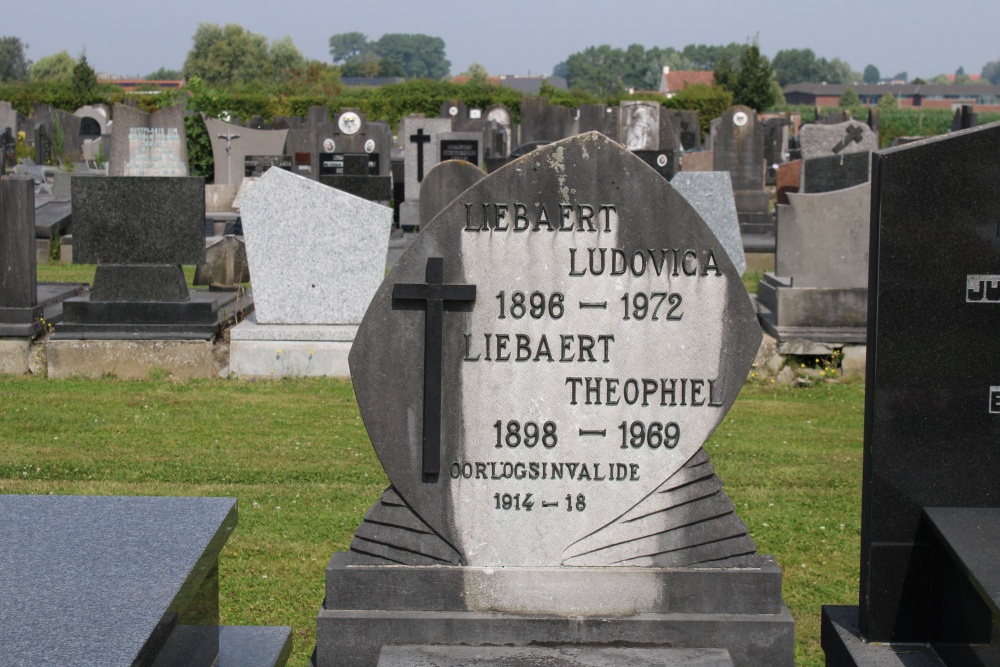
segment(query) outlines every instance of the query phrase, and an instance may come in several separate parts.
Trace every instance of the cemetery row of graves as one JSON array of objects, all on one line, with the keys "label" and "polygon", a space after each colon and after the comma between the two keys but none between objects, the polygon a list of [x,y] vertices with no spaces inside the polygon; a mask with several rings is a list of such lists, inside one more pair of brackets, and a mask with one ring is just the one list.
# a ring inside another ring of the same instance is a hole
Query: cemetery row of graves
[{"label": "cemetery row of graves", "polygon": [[[6,162],[0,187],[0,451],[5,451],[0,483],[0,652],[9,663],[315,665],[534,664],[874,665],[912,655],[930,665],[992,664],[997,527],[995,434],[1000,392],[988,344],[999,281],[995,176],[1000,130],[959,109],[951,134],[879,151],[878,116],[862,122],[831,114],[814,122],[735,106],[705,125],[695,112],[638,100],[568,109],[537,98],[483,109],[450,100],[434,115],[407,115],[395,128],[351,108],[241,124],[203,117],[213,153],[213,184],[190,174],[185,108],[37,109],[28,119],[0,103],[5,159],[18,126],[29,128],[35,159]],[[52,616],[49,603],[71,588],[79,611]]]}]

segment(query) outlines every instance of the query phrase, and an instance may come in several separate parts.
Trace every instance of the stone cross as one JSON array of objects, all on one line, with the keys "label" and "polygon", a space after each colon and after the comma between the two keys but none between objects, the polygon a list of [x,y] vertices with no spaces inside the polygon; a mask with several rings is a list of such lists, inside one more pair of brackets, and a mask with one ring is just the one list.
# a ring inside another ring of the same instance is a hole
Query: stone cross
[{"label": "stone cross", "polygon": [[425,272],[425,284],[413,283],[395,283],[393,290],[393,300],[413,300],[425,302],[425,318],[422,470],[424,483],[437,483],[440,466],[440,454],[442,362],[443,314],[446,302],[474,302],[476,298],[476,285],[443,284],[443,258],[429,257]]},{"label": "stone cross", "polygon": [[847,127],[845,137],[831,149],[835,155],[848,146],[849,144],[854,142],[861,143],[863,139],[863,128],[859,125],[852,125]]},{"label": "stone cross", "polygon": [[423,133],[423,128],[419,128],[416,134],[410,136],[410,141],[417,144],[417,181],[422,182],[424,175],[423,163],[424,153],[424,144],[431,142],[431,136]]},{"label": "stone cross", "polygon": [[227,129],[226,135],[219,134],[218,138],[226,140],[227,166],[227,182],[232,184],[231,175],[231,163],[230,159],[231,157],[232,141],[241,137],[237,134],[233,134],[231,130]]}]

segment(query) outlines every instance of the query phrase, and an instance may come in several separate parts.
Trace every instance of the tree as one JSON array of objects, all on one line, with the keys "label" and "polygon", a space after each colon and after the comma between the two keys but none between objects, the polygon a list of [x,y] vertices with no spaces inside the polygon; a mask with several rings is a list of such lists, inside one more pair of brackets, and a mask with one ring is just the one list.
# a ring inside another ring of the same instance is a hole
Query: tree
[{"label": "tree", "polygon": [[898,73],[893,77],[893,81],[894,80],[908,81],[908,73],[905,71],[903,71]]},{"label": "tree", "polygon": [[480,63],[474,61],[462,75],[463,76],[469,76],[469,83],[478,84],[482,85],[489,82],[489,74],[487,69]]},{"label": "tree", "polygon": [[221,86],[242,85],[263,80],[269,77],[271,70],[266,37],[245,31],[239,24],[227,24],[224,28],[216,24],[200,23],[193,38],[193,45],[186,58],[183,70],[186,79],[197,75],[209,86]]},{"label": "tree", "polygon": [[808,49],[786,49],[777,52],[772,62],[772,67],[779,84],[784,87],[791,84],[814,81],[816,70],[816,57],[813,51]]},{"label": "tree", "polygon": [[880,72],[878,68],[871,64],[870,64],[865,67],[863,74],[863,79],[866,84],[877,84],[880,80]]},{"label": "tree", "polygon": [[992,85],[1000,85],[1000,58],[999,60],[987,62],[982,69],[981,75],[982,79],[989,81]]},{"label": "tree", "polygon": [[624,68],[624,52],[609,45],[602,45],[597,47],[591,46],[583,51],[570,55],[566,61],[565,76],[570,89],[579,89],[600,97],[608,97],[624,95],[626,88],[622,78]]},{"label": "tree", "polygon": [[25,53],[27,45],[22,43],[19,37],[8,36],[0,38],[0,83],[23,81],[28,79],[31,66],[31,61],[26,58]]},{"label": "tree", "polygon": [[165,67],[162,67],[157,70],[145,76],[144,79],[149,80],[178,80],[182,79],[182,75],[181,71],[174,69],[169,69]]},{"label": "tree", "polygon": [[732,65],[737,61],[745,49],[746,45],[733,42],[727,45],[688,45],[683,48],[680,53],[691,64],[694,69],[703,70],[715,70],[715,66],[719,61],[726,60]]},{"label": "tree", "polygon": [[72,73],[72,87],[73,95],[78,106],[80,106],[96,101],[95,96],[97,85],[97,78],[95,72],[88,62],[85,53],[81,53],[80,59],[74,67]]},{"label": "tree", "polygon": [[840,108],[847,109],[861,106],[861,101],[856,91],[853,88],[847,87],[839,99],[838,105]]},{"label": "tree", "polygon": [[64,50],[55,54],[41,58],[31,66],[30,76],[32,80],[56,82],[68,82],[72,79],[73,70],[76,64],[75,60]]},{"label": "tree", "polygon": [[879,99],[877,106],[881,113],[888,110],[894,110],[898,108],[898,102],[896,97],[890,92],[888,92]]},{"label": "tree", "polygon": [[306,64],[306,60],[294,43],[290,36],[287,35],[271,43],[268,55],[273,76],[278,77],[286,75],[289,71],[303,68]]},{"label": "tree", "polygon": [[399,65],[407,78],[427,78],[439,80],[447,76],[450,70],[450,63],[445,56],[445,43],[441,38],[420,34],[411,34],[393,33],[383,35],[374,45],[374,53]]},{"label": "tree", "polygon": [[852,70],[849,64],[838,58],[834,58],[828,61],[826,58],[819,58],[816,63],[816,72],[814,81],[819,82],[824,82],[832,84],[851,84],[860,82],[863,78],[861,74]]},{"label": "tree", "polygon": [[955,73],[954,84],[959,85],[965,85],[971,83],[971,79],[965,74],[964,66],[959,66]]},{"label": "tree", "polygon": [[759,47],[755,41],[746,48],[740,57],[735,82],[735,86],[732,90],[735,103],[745,105],[759,111],[763,111],[774,105],[777,100],[772,83],[774,76],[768,59],[760,53]]},{"label": "tree", "polygon": [[349,32],[334,35],[329,38],[329,50],[333,64],[343,64],[352,59],[374,49],[369,42],[367,36],[359,32]]}]

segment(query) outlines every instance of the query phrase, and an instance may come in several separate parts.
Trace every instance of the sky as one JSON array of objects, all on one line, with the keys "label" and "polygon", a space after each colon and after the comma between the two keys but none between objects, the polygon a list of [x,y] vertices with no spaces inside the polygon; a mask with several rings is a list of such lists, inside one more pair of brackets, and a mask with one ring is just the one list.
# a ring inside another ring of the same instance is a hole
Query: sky
[{"label": "sky", "polygon": [[85,50],[90,65],[100,73],[143,76],[162,67],[181,69],[198,23],[237,23],[272,40],[288,34],[306,57],[329,61],[328,40],[332,34],[359,31],[373,41],[386,33],[422,33],[443,38],[453,74],[462,73],[473,61],[483,64],[491,75],[547,74],[570,54],[601,43],[623,48],[631,44],[680,48],[690,43],[721,44],[757,39],[763,53],[770,57],[783,48],[812,48],[818,57],[845,59],[857,72],[874,63],[884,77],[906,70],[910,78],[928,78],[964,67],[966,73],[978,74],[986,62],[1000,59],[1000,39],[996,38],[1000,15],[998,0],[969,0],[953,5],[923,0],[837,0],[833,2],[757,0],[749,3],[732,0],[691,0],[682,3],[665,0],[562,0],[506,0],[488,3],[475,0],[285,0],[171,0],[161,3],[109,0],[94,4],[65,0],[49,0],[37,11],[22,3],[16,11],[5,12],[0,34],[20,37],[31,60],[65,50],[75,57]]}]

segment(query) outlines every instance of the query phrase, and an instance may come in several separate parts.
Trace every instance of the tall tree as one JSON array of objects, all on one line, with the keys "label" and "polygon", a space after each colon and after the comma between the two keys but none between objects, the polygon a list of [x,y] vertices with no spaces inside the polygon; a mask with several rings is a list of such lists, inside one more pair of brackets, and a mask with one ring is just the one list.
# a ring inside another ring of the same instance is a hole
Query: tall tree
[{"label": "tall tree", "polygon": [[329,39],[329,50],[333,64],[343,64],[350,60],[367,52],[373,51],[373,47],[369,42],[367,36],[360,32],[350,32],[332,35]]},{"label": "tall tree", "polygon": [[269,77],[271,70],[266,37],[245,31],[239,24],[228,24],[222,28],[218,24],[200,23],[193,38],[193,45],[186,58],[183,70],[185,77],[199,76],[206,84],[216,86],[239,85],[260,81]]},{"label": "tall tree", "polygon": [[162,67],[157,70],[146,75],[143,79],[150,80],[177,80],[181,79],[183,75],[179,70]]},{"label": "tall tree", "polygon": [[1000,85],[1000,59],[988,62],[984,66],[981,73],[981,77],[994,85]]},{"label": "tall tree", "polygon": [[680,53],[685,58],[692,64],[693,69],[706,70],[714,70],[717,63],[726,59],[732,66],[737,61],[745,49],[746,45],[733,42],[726,45],[686,45]]},{"label": "tall tree", "polygon": [[4,83],[28,80],[31,66],[31,61],[27,59],[25,53],[27,45],[22,43],[20,38],[12,36],[0,37],[0,82]]},{"label": "tall tree", "polygon": [[447,76],[450,70],[450,62],[445,56],[445,43],[441,38],[420,34],[391,33],[384,35],[374,43],[374,53],[399,65],[407,78],[426,78],[440,80]]},{"label": "tall tree", "polygon": [[88,62],[85,53],[82,53],[80,59],[74,67],[72,73],[72,85],[73,95],[78,106],[91,103],[98,100],[95,96],[97,85],[97,78],[95,72]]},{"label": "tall tree", "polygon": [[589,47],[583,51],[570,55],[566,61],[565,75],[570,88],[583,90],[595,95],[605,97],[624,94],[626,87],[623,81],[624,63],[624,52],[609,45],[603,45],[596,47]]},{"label": "tall tree", "polygon": [[863,79],[866,84],[877,84],[881,78],[879,69],[873,65],[871,63],[865,67],[863,74]]},{"label": "tall tree", "polygon": [[816,57],[812,49],[787,49],[778,51],[772,62],[772,67],[779,83],[782,87],[798,83],[813,82],[816,72]]},{"label": "tall tree", "polygon": [[52,55],[43,57],[31,66],[30,78],[34,80],[58,82],[67,82],[71,80],[76,61],[64,50]]},{"label": "tall tree", "polygon": [[733,89],[734,103],[748,106],[758,111],[763,111],[774,105],[777,100],[775,89],[772,83],[774,76],[768,59],[760,53],[759,47],[756,41],[745,48],[739,59],[738,68]]},{"label": "tall tree", "polygon": [[303,69],[306,65],[306,60],[294,43],[291,37],[287,35],[270,44],[268,56],[273,76],[280,77],[293,70]]}]

